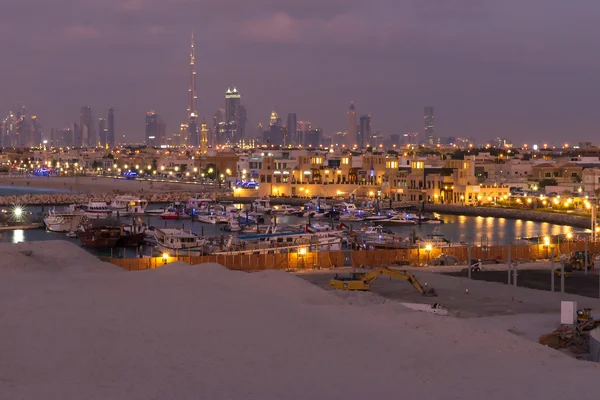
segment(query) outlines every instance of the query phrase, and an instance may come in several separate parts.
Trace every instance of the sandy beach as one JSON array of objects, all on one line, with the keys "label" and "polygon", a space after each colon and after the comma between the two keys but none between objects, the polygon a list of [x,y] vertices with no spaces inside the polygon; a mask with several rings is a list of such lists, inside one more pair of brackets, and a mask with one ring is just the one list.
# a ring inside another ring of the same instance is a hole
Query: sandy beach
[{"label": "sandy beach", "polygon": [[[597,377],[599,365],[576,360],[508,330],[515,321],[446,317],[413,311],[392,300],[384,299],[373,293],[347,293],[343,297],[280,270],[251,273],[230,271],[216,264],[190,265],[175,263],[151,271],[127,272],[94,258],[79,247],[64,241],[0,245],[0,313],[3,322],[0,331],[0,397],[8,399],[294,399],[390,399],[400,397],[410,399],[555,399],[576,396],[584,400],[598,397],[593,390],[581,390]],[[542,302],[545,313],[542,330],[552,326],[548,311],[560,307],[555,293],[536,300],[540,292],[523,289],[516,292],[520,303],[511,303],[504,285],[469,281],[473,303],[487,298],[488,307],[502,314],[516,316],[525,324]],[[427,274],[431,286],[464,303],[471,297],[464,295],[465,279]],[[399,280],[397,288],[416,293],[408,283]],[[598,301],[590,299],[586,304],[597,309]],[[568,379],[556,379],[567,370]],[[512,304],[512,314],[502,304]]]},{"label": "sandy beach", "polygon": [[0,186],[8,188],[13,187],[38,188],[51,189],[61,191],[66,191],[97,194],[120,192],[118,193],[169,192],[181,191],[190,192],[205,192],[211,189],[210,187],[197,184],[180,182],[176,183],[168,182],[151,182],[145,181],[86,176],[76,177],[8,177],[4,176],[0,178]]}]

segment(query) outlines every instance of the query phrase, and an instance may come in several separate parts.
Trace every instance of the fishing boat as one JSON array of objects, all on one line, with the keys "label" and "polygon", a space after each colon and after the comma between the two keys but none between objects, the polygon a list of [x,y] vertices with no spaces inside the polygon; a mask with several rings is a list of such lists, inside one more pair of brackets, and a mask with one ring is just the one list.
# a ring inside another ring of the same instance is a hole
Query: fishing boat
[{"label": "fishing boat", "polygon": [[53,232],[68,232],[76,230],[80,223],[83,217],[83,213],[67,212],[57,212],[53,209],[45,214],[43,219],[47,230]]},{"label": "fishing boat", "polygon": [[213,250],[212,254],[249,254],[270,253],[274,254],[279,253],[307,251],[317,250],[322,251],[339,251],[341,248],[342,236],[342,232],[321,232],[313,233],[299,231],[301,232],[281,232],[258,234],[241,235],[236,238],[230,237],[225,245]]},{"label": "fishing boat", "polygon": [[230,218],[228,221],[227,225],[224,229],[225,231],[232,232],[238,232],[242,230],[242,228],[238,220],[234,218]]},{"label": "fishing boat", "polygon": [[357,214],[343,214],[339,217],[339,221],[344,222],[357,222],[362,221],[365,219]]},{"label": "fishing boat", "polygon": [[267,197],[268,198],[256,199],[251,203],[251,205],[250,209],[257,212],[262,213],[268,214],[272,212],[272,207],[271,207],[269,198]]},{"label": "fishing boat", "polygon": [[135,196],[117,196],[112,200],[109,207],[115,211],[119,211],[120,215],[124,215],[121,213],[136,214],[144,214],[148,205],[148,201]]},{"label": "fishing boat", "polygon": [[159,215],[161,219],[173,220],[177,220],[181,219],[192,218],[187,214],[185,212],[185,205],[180,203],[172,203],[168,209],[160,214]]},{"label": "fishing boat", "polygon": [[115,247],[121,235],[121,227],[117,226],[90,226],[82,230],[77,232],[77,235],[84,247],[103,248],[110,248]]},{"label": "fishing boat", "polygon": [[323,200],[319,197],[317,197],[304,204],[304,209],[307,210],[322,210],[327,211],[332,209],[332,206],[328,204]]},{"label": "fishing boat", "polygon": [[128,247],[135,247],[139,246],[146,236],[146,228],[145,224],[140,225],[135,224],[131,225],[125,225],[121,227],[121,233],[119,238],[117,242],[117,246]]},{"label": "fishing boat", "polygon": [[204,254],[204,248],[205,240],[190,231],[185,231],[181,229],[156,229],[154,232],[158,248],[162,253],[166,253],[173,256],[190,254],[193,255],[199,255]]}]

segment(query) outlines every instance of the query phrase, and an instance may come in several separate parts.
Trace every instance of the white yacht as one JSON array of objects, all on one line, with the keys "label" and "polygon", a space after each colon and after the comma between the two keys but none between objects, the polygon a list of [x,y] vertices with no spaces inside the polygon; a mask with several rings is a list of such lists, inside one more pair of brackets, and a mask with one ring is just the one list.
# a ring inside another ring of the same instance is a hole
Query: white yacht
[{"label": "white yacht", "polygon": [[113,210],[120,211],[120,216],[122,212],[133,214],[144,214],[147,206],[148,206],[148,201],[135,196],[118,196],[110,202],[110,206]]},{"label": "white yacht", "polygon": [[290,215],[290,214],[298,211],[299,209],[290,205],[284,205],[277,205],[273,206],[272,213],[273,214],[286,215]]},{"label": "white yacht", "polygon": [[83,213],[67,212],[55,212],[55,210],[52,210],[44,215],[44,222],[47,230],[53,232],[72,232],[76,230],[80,224],[83,217]]},{"label": "white yacht", "polygon": [[257,212],[262,213],[271,213],[272,211],[272,207],[271,207],[269,198],[264,198],[262,199],[255,199],[252,203],[250,209]]},{"label": "white yacht", "polygon": [[324,199],[317,197],[304,204],[305,211],[306,210],[316,210],[320,211],[322,210],[327,211],[332,209],[332,206],[327,204]]},{"label": "white yacht", "polygon": [[68,207],[68,212],[78,212],[82,213],[87,217],[92,219],[103,218],[107,218],[113,215],[113,209],[109,208],[106,202],[102,201],[90,201],[86,204],[72,205]]},{"label": "white yacht", "polygon": [[400,215],[393,215],[392,217],[384,220],[378,221],[378,223],[382,224],[399,226],[410,225],[415,225],[418,223],[414,220],[410,219],[406,219],[404,216]]},{"label": "white yacht", "polygon": [[203,248],[205,240],[190,231],[185,231],[181,229],[156,229],[154,232],[154,236],[156,240],[158,249],[163,253],[166,253],[173,256],[180,255],[184,256],[188,254],[195,255],[200,255],[204,253]]},{"label": "white yacht", "polygon": [[207,214],[202,214],[197,216],[197,219],[199,222],[211,224],[223,223],[225,224],[229,223],[229,219],[230,218],[225,215]]},{"label": "white yacht", "polygon": [[188,200],[186,204],[186,210],[190,211],[193,213],[200,213],[207,212],[216,205],[215,201],[209,198],[193,197]]}]

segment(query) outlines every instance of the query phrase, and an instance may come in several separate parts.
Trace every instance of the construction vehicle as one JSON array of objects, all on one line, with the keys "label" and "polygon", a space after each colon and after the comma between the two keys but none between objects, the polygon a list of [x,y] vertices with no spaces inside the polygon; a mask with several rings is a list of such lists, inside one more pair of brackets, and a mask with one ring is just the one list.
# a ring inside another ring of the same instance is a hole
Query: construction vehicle
[{"label": "construction vehicle", "polygon": [[353,272],[348,276],[340,277],[336,274],[332,280],[330,280],[330,288],[340,290],[350,290],[369,291],[372,283],[375,279],[382,275],[406,280],[421,294],[428,297],[437,296],[437,292],[432,288],[423,287],[412,273],[408,271],[401,271],[388,268],[378,268],[369,272]]},{"label": "construction vehicle", "polygon": [[[573,270],[584,270],[585,258],[585,251],[575,251],[570,254],[567,264],[571,266]],[[596,255],[588,251],[587,270],[593,269],[594,264],[594,260]]]},{"label": "construction vehicle", "polygon": [[[566,263],[564,266],[564,272],[565,278],[569,278],[572,277],[573,271],[571,264]],[[560,277],[562,273],[562,272],[561,268],[556,268],[554,271],[555,276]]]}]

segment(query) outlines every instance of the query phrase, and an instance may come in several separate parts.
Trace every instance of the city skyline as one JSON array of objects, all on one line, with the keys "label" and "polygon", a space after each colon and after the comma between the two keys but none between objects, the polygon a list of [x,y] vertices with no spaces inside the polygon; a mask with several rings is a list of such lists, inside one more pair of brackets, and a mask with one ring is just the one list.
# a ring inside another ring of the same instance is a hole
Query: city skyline
[{"label": "city skyline", "polygon": [[[243,92],[248,112],[248,131],[265,121],[274,105],[279,114],[296,113],[299,119],[308,119],[328,133],[346,130],[346,106],[354,100],[359,115],[372,114],[375,129],[389,135],[423,130],[421,117],[425,105],[436,107],[436,132],[441,136],[465,136],[485,140],[496,137],[522,138],[522,142],[558,142],[566,135],[589,141],[595,139],[596,67],[598,57],[588,50],[598,28],[589,20],[600,9],[600,5],[586,2],[575,9],[558,8],[558,3],[534,1],[487,4],[474,0],[455,0],[448,2],[379,1],[366,5],[354,0],[298,3],[263,1],[226,7],[217,3],[171,7],[152,0],[109,1],[98,4],[83,2],[67,7],[59,3],[45,11],[43,28],[47,35],[36,34],[38,17],[18,22],[10,15],[34,15],[41,5],[32,0],[9,5],[1,18],[4,29],[20,28],[20,56],[0,67],[0,76],[4,76],[0,109],[5,117],[19,101],[39,116],[46,136],[51,128],[67,128],[82,105],[89,104],[93,110],[119,109],[117,133],[143,142],[144,113],[153,108],[164,117],[169,133],[176,131],[188,102],[183,93],[189,86],[189,74],[185,68],[191,30],[196,34],[196,67],[198,71],[198,118],[210,120],[216,107],[221,107],[222,90],[234,84]],[[68,11],[70,24],[55,23]],[[78,54],[78,64],[69,63],[73,54]],[[9,49],[8,35],[3,35],[5,47]],[[103,29],[107,20],[112,22],[111,29]],[[553,23],[556,17],[564,23]]]}]

